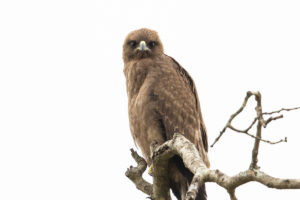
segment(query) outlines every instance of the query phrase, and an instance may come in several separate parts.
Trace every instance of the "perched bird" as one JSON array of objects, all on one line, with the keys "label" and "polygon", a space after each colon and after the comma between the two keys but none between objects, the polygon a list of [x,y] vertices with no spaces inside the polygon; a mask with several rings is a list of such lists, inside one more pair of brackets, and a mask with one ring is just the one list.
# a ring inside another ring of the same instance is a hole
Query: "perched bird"
[{"label": "perched bird", "polygon": [[[130,128],[135,143],[141,150],[148,164],[151,165],[150,150],[150,145],[154,140],[161,144],[172,138],[174,133],[178,132],[182,134],[193,143],[194,143],[208,168],[209,166],[209,161],[207,153],[208,147],[206,129],[202,116],[198,97],[195,85],[192,78],[184,68],[174,59],[164,54],[163,45],[157,33],[152,30],[143,28],[129,33],[125,40],[123,48],[124,72],[126,79]],[[194,175],[185,167],[181,158],[176,156],[169,161],[169,179],[170,187],[178,200],[183,200]],[[197,200],[206,200],[206,195],[205,185],[198,192]]]}]

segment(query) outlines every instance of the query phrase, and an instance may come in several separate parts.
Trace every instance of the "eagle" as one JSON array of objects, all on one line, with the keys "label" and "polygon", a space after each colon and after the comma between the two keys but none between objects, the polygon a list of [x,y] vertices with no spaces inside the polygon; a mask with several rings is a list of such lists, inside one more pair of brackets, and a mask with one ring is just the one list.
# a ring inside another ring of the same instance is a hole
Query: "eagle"
[{"label": "eagle", "polygon": [[[128,106],[129,120],[131,133],[135,143],[140,149],[149,166],[151,165],[150,148],[150,144],[155,141],[161,144],[168,140],[172,139],[175,132],[181,133],[191,142],[195,145],[208,168],[209,167],[207,134],[200,108],[200,103],[194,81],[186,70],[173,58],[165,54],[162,43],[157,32],[150,29],[143,28],[130,32],[127,36],[123,45],[124,75],[125,73],[128,101]],[[170,188],[178,200],[183,200],[194,175],[184,166],[182,159],[178,156],[174,156],[169,162],[168,173]],[[204,184],[200,189],[197,196],[196,200],[205,200],[207,197]]]}]

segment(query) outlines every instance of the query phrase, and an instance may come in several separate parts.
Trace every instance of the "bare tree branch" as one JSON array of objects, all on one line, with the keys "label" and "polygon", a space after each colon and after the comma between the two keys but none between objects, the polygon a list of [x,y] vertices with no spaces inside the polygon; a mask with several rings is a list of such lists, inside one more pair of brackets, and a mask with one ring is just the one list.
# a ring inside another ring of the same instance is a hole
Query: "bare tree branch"
[{"label": "bare tree branch", "polygon": [[151,144],[151,151],[152,157],[153,163],[152,161],[153,172],[152,177],[153,175],[153,190],[152,199],[157,200],[170,200],[169,182],[167,181],[169,180],[168,173],[168,163],[169,159],[175,155],[174,152],[169,149],[167,145],[163,145],[159,146],[156,141],[155,142]]},{"label": "bare tree branch", "polygon": [[251,134],[246,131],[240,130],[235,128],[231,126],[227,127],[230,128],[230,129],[239,133],[242,133],[247,135],[255,139],[258,139],[266,143],[273,144],[277,144],[283,142],[287,142],[287,137],[285,137],[285,138],[278,141],[272,142],[272,141],[260,138],[259,138],[256,136]]},{"label": "bare tree branch", "polygon": [[[156,200],[170,200],[168,177],[167,169],[169,159],[175,155],[181,156],[185,166],[195,175],[188,189],[185,200],[194,200],[200,187],[206,182],[214,182],[227,190],[231,200],[237,200],[235,193],[235,189],[240,186],[251,181],[256,181],[270,188],[283,189],[300,189],[300,179],[282,179],[273,177],[261,171],[257,164],[258,160],[259,145],[261,141],[272,144],[276,144],[282,142],[287,142],[287,138],[274,142],[262,139],[262,127],[266,127],[270,122],[284,117],[282,115],[270,117],[266,120],[264,120],[263,116],[281,112],[299,109],[299,107],[288,109],[281,109],[277,111],[266,113],[262,113],[261,94],[258,92],[247,92],[247,94],[242,105],[236,113],[232,114],[226,125],[222,130],[212,146],[217,142],[226,130],[228,128],[234,131],[245,134],[255,139],[252,152],[251,163],[249,169],[241,172],[233,176],[229,176],[218,170],[210,170],[205,164],[195,146],[187,139],[179,133],[175,133],[172,139],[161,145],[157,145],[157,143],[151,144],[151,152],[153,163],[153,185],[143,180],[142,175],[146,168],[146,163],[144,159],[140,157],[132,150],[132,155],[138,164],[138,168],[131,167],[127,170],[126,174],[135,184],[138,189],[151,196],[151,199]],[[241,130],[234,127],[231,124],[233,120],[238,114],[242,112],[246,105],[248,100],[251,96],[255,96],[257,104],[255,108],[256,112],[256,116],[247,129]],[[256,134],[254,135],[247,132],[255,125],[256,123]]]},{"label": "bare tree branch", "polygon": [[231,123],[234,118],[243,111],[243,110],[246,106],[249,98],[252,96],[251,92],[247,92],[247,94],[244,100],[242,105],[235,113],[231,115],[227,123],[226,124],[226,125],[222,130],[219,135],[215,140],[213,144],[210,146],[212,147],[214,146],[217,141],[218,143],[218,141],[224,133],[229,126],[231,126]]},{"label": "bare tree branch", "polygon": [[187,192],[186,196],[186,200],[192,200],[196,198],[198,191],[200,188],[200,186],[204,184],[203,179],[200,178],[201,174],[195,174],[191,183]]},{"label": "bare tree branch", "polygon": [[265,112],[261,114],[265,115],[269,115],[282,112],[283,111],[290,111],[300,109],[300,107],[295,107],[293,108],[283,108],[279,110],[270,112]]},{"label": "bare tree branch", "polygon": [[[194,200],[199,189],[201,185],[205,182],[214,182],[227,190],[229,194],[231,199],[237,199],[234,192],[236,188],[242,185],[251,181],[255,181],[260,183],[266,186],[271,188],[282,189],[300,189],[300,179],[282,179],[273,177],[261,171],[257,168],[253,168],[239,173],[233,176],[229,176],[225,174],[219,170],[212,170],[206,167],[197,150],[195,146],[190,141],[180,134],[176,133],[173,138],[173,139],[166,142],[158,147],[154,150],[154,155],[153,159],[157,161],[155,165],[156,165],[158,171],[160,167],[164,165],[164,161],[168,161],[173,155],[178,155],[182,158],[185,165],[194,175],[193,180],[189,187],[185,200]],[[168,196],[164,197],[157,193],[155,198],[153,193],[153,200],[162,199],[168,199]],[[157,182],[153,184],[158,184]]]},{"label": "bare tree branch", "polygon": [[131,150],[131,154],[134,159],[138,165],[139,166],[135,167],[130,166],[130,168],[128,168],[125,174],[136,186],[136,188],[148,195],[150,196],[152,195],[153,187],[150,183],[144,180],[142,176],[147,167],[147,164],[144,158],[140,157],[137,153],[137,152],[132,149],[129,150]]},{"label": "bare tree branch", "polygon": [[278,115],[280,116],[272,117],[268,118],[265,122],[265,126],[266,128],[267,124],[274,120],[276,120],[284,117],[282,116],[284,115]]},{"label": "bare tree branch", "polygon": [[[300,107],[290,108],[283,108],[279,110],[271,112],[262,112],[261,97],[261,96],[260,92],[254,92],[248,91],[241,107],[233,114],[230,117],[224,128],[221,131],[219,135],[215,140],[211,146],[212,147],[216,144],[227,129],[228,128],[234,131],[239,133],[243,133],[257,140],[271,144],[276,144],[287,141],[286,138],[275,142],[270,141],[262,138],[257,135],[258,132],[254,135],[249,133],[249,129],[250,131],[254,125],[254,124],[258,123],[265,128],[271,122],[275,120],[283,118],[283,115],[275,116],[276,117],[271,116],[266,120],[264,120],[263,116],[266,115],[270,115],[284,111],[290,111],[298,109],[300,109]],[[232,125],[232,120],[233,122],[234,118],[238,116],[243,110],[246,107],[248,100],[251,96],[255,96],[255,99],[257,103],[255,110],[256,110],[256,116],[252,122],[249,126],[249,127],[244,130],[243,130],[236,128]],[[257,126],[257,131],[258,131],[258,127]]]},{"label": "bare tree branch", "polygon": [[233,200],[237,200],[236,196],[235,195],[235,190],[232,190],[228,191],[228,192],[230,196],[230,199]]}]

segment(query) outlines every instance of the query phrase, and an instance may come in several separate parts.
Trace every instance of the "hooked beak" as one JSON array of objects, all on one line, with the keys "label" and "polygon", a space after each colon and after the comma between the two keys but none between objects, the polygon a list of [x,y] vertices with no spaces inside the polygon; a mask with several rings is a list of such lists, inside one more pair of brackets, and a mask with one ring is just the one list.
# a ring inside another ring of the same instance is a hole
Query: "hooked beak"
[{"label": "hooked beak", "polygon": [[150,50],[147,46],[146,42],[145,41],[141,41],[139,44],[139,46],[137,48],[138,50],[143,51]]}]

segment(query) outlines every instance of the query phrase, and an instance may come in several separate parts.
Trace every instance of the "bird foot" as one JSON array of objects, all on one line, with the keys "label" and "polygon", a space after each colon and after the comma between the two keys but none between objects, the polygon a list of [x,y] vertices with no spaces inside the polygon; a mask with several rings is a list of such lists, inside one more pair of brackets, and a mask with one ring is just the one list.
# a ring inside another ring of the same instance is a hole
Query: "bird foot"
[{"label": "bird foot", "polygon": [[151,176],[153,176],[153,165],[151,164],[148,170],[148,174]]}]

